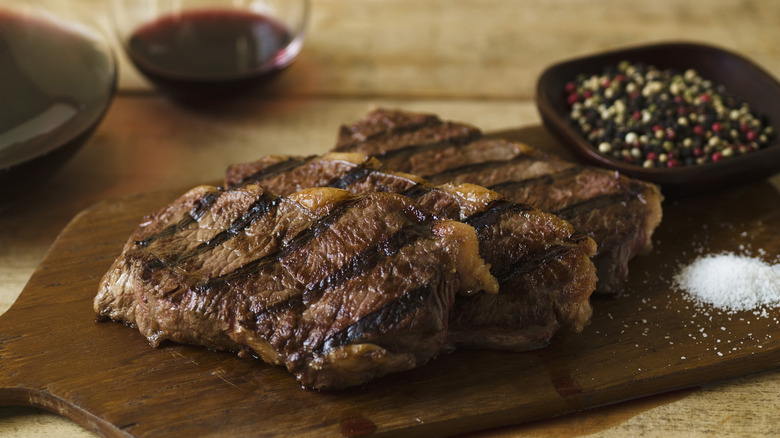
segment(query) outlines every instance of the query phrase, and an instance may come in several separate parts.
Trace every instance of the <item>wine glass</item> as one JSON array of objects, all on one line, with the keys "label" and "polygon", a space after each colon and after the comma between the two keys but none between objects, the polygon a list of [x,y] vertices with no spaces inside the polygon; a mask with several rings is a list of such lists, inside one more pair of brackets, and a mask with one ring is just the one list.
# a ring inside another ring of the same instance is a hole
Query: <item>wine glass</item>
[{"label": "wine glass", "polygon": [[16,199],[24,192],[40,184],[79,149],[94,131],[105,114],[116,91],[117,73],[116,61],[111,46],[96,17],[66,1],[58,0],[4,0],[0,5],[0,143],[0,208]]},{"label": "wine glass", "polygon": [[301,51],[305,35],[309,12],[309,0],[112,0],[112,19],[122,45],[135,67],[161,91],[179,100],[194,101],[229,96],[268,81],[292,62]]}]

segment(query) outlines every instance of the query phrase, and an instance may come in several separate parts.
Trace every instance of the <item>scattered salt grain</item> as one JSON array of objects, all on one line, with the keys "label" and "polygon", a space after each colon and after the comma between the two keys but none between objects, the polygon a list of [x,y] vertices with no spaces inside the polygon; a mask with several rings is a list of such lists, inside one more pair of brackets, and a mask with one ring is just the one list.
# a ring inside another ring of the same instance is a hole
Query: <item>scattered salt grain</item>
[{"label": "scattered salt grain", "polygon": [[695,300],[728,311],[748,310],[780,304],[780,264],[771,265],[757,258],[729,253],[697,257],[690,265],[684,267],[674,278],[677,286],[692,295]]}]

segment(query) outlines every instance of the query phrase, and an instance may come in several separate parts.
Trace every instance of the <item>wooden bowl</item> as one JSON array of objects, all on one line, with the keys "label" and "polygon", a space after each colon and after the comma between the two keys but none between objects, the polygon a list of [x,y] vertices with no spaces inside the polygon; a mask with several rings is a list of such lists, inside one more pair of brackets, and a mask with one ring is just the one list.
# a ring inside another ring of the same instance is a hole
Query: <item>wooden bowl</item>
[{"label": "wooden bowl", "polygon": [[776,135],[767,146],[757,151],[705,164],[670,168],[648,168],[619,161],[600,154],[593,145],[580,134],[568,117],[569,107],[566,99],[565,84],[575,79],[578,74],[601,74],[605,66],[616,65],[621,61],[642,62],[662,69],[672,69],[683,71],[692,67],[704,78],[726,87],[728,93],[748,103],[754,113],[764,115],[776,130],[780,127],[780,82],[752,62],[737,54],[715,47],[693,43],[663,43],[622,49],[569,60],[552,65],[543,72],[537,83],[536,101],[543,123],[581,159],[590,164],[616,170],[626,175],[658,184],[662,187],[665,194],[691,194],[767,177],[780,171],[780,138]]}]

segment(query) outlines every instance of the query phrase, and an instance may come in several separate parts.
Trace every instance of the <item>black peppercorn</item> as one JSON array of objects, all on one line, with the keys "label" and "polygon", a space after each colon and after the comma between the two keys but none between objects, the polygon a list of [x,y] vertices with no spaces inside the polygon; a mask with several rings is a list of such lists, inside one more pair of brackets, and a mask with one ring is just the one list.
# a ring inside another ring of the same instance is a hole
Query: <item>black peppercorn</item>
[{"label": "black peppercorn", "polygon": [[765,116],[752,113],[747,103],[727,94],[725,87],[705,79],[692,69],[681,72],[673,70],[662,70],[650,65],[623,61],[614,66],[609,66],[599,75],[580,75],[564,86],[570,109],[569,118],[600,153],[618,160],[647,167],[666,167],[687,166],[717,161],[764,148],[776,133]]}]

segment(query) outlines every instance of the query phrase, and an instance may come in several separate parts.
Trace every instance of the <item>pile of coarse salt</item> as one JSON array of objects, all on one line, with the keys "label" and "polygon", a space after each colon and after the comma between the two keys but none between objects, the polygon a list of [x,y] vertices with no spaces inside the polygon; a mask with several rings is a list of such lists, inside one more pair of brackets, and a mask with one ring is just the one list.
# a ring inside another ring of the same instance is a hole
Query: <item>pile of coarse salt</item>
[{"label": "pile of coarse salt", "polygon": [[730,253],[701,256],[685,267],[675,276],[676,285],[691,295],[698,302],[705,303],[729,312],[751,310],[780,304],[780,264],[772,265],[758,258]]}]

